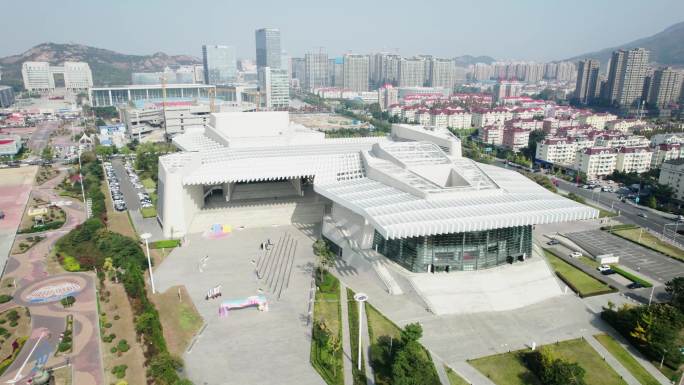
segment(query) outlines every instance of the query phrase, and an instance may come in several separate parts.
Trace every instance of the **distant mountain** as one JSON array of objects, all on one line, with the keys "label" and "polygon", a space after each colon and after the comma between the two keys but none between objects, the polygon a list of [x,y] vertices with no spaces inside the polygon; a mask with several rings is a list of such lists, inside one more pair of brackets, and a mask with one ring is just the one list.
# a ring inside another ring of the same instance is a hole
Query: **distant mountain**
[{"label": "distant mountain", "polygon": [[619,46],[608,48],[598,51],[581,55],[568,59],[573,61],[588,58],[594,58],[600,60],[604,70],[608,63],[612,52],[619,49],[642,47],[650,50],[650,60],[662,65],[669,65],[679,67],[684,67],[684,21],[671,26],[660,32],[654,35],[633,41]]},{"label": "distant mountain", "polygon": [[165,66],[197,64],[201,62],[198,58],[186,55],[170,55],[160,52],[149,55],[128,55],[109,50],[76,44],[42,43],[28,50],[21,54],[0,58],[0,67],[2,67],[2,79],[0,83],[15,86],[22,84],[21,73],[21,64],[26,61],[47,61],[54,65],[67,61],[83,61],[89,63],[92,71],[95,85],[115,85],[130,84],[132,72],[148,72],[162,70]]},{"label": "distant mountain", "polygon": [[491,64],[492,62],[497,61],[493,58],[488,56],[477,56],[477,57],[470,55],[459,56],[454,58],[456,65],[462,67],[466,67],[469,65],[479,63]]}]

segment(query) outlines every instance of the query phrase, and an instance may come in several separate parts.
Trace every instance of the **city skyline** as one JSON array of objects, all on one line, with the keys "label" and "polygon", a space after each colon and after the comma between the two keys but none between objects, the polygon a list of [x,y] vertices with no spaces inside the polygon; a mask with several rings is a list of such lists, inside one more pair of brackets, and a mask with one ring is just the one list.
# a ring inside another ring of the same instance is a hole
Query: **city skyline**
[{"label": "city skyline", "polygon": [[[439,8],[448,8],[449,12],[440,12],[426,22],[412,20],[411,8],[398,6],[392,12],[392,18],[383,18],[387,3],[357,3],[365,10],[352,20],[344,18],[345,10],[355,9],[355,2],[325,8],[306,2],[294,5],[267,1],[258,7],[246,3],[237,10],[223,4],[212,4],[213,10],[200,19],[183,21],[184,29],[172,23],[160,23],[157,28],[163,39],[140,32],[140,23],[158,18],[173,21],[172,15],[164,16],[184,5],[179,1],[161,2],[153,1],[142,4],[119,2],[115,5],[99,2],[91,3],[76,1],[57,8],[49,7],[45,0],[34,0],[5,6],[8,13],[22,14],[30,9],[35,20],[52,30],[49,40],[38,30],[24,30],[18,19],[8,19],[4,25],[7,31],[21,29],[22,33],[0,47],[0,56],[17,54],[46,41],[73,42],[112,50],[128,54],[149,54],[160,51],[170,54],[184,54],[201,57],[201,44],[235,45],[238,58],[253,58],[255,50],[254,33],[258,28],[278,28],[282,35],[281,48],[292,56],[302,57],[307,52],[323,47],[331,57],[340,57],[346,53],[367,53],[385,51],[407,56],[425,54],[446,57],[465,55],[486,55],[501,60],[529,60],[540,61],[561,60],[608,47],[612,47],[656,33],[681,20],[679,15],[684,14],[684,3],[667,0],[650,3],[608,1],[591,5],[594,12],[585,14],[577,4],[557,4],[540,6],[538,1],[527,1],[512,9],[494,5],[483,9],[467,4],[440,4]],[[109,14],[119,23],[115,35],[100,27],[96,15]],[[445,18],[454,14],[474,15],[454,23]],[[346,21],[353,22],[354,29],[329,27]],[[233,14],[230,24],[220,21],[228,10]],[[63,24],[66,16],[79,18],[79,23]],[[518,20],[527,18],[536,21],[521,28]],[[501,38],[510,35],[511,29],[516,29],[515,39]],[[577,20],[582,20],[582,28],[577,28]],[[550,12],[563,17],[549,17]]]}]

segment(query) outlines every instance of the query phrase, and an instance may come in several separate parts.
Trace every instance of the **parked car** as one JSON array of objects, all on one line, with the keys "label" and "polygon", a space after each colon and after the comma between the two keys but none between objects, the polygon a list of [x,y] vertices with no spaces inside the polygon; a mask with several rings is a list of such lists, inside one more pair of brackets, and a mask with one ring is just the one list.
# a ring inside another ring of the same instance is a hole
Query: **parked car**
[{"label": "parked car", "polygon": [[553,245],[557,245],[561,243],[559,241],[555,239],[552,239],[546,244],[551,246]]},{"label": "parked car", "polygon": [[580,258],[582,255],[582,253],[577,251],[573,252],[572,252],[568,255],[572,258]]},{"label": "parked car", "polygon": [[615,274],[615,270],[614,272],[609,265],[606,265],[604,264],[597,267],[597,269],[600,273],[604,275],[608,275]]},{"label": "parked car", "polygon": [[638,282],[632,282],[631,284],[627,285],[627,288],[632,289],[636,289],[645,287],[640,283]]},{"label": "parked car", "polygon": [[638,216],[644,218],[648,218],[647,214],[642,212],[643,213],[639,213]]}]

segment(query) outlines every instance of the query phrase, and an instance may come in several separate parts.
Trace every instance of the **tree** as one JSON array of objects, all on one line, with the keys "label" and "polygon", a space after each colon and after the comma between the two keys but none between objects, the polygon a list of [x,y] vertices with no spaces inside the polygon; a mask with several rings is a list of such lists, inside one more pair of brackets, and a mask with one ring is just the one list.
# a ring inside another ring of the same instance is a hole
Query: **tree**
[{"label": "tree", "polygon": [[421,324],[417,323],[412,323],[405,326],[401,333],[401,339],[404,344],[414,341],[418,341],[422,336],[423,331]]},{"label": "tree", "polygon": [[51,145],[49,144],[47,144],[43,149],[41,153],[41,158],[45,161],[52,161],[54,156]]},{"label": "tree", "polygon": [[654,195],[650,195],[647,199],[646,202],[646,206],[653,209],[657,208],[657,201]]},{"label": "tree", "polygon": [[336,377],[336,371],[337,365],[335,365],[335,357],[339,352],[341,350],[342,346],[341,339],[336,336],[331,336],[328,342],[328,346],[330,351],[332,352],[331,359],[331,363],[333,367],[333,376]]},{"label": "tree", "polygon": [[399,385],[434,384],[439,384],[439,380],[434,372],[432,363],[428,360],[427,355],[422,346],[417,341],[410,341],[397,352],[396,357],[392,365],[392,385]]},{"label": "tree", "polygon": [[666,283],[666,291],[671,297],[669,303],[676,308],[681,312],[684,313],[684,277],[676,277]]}]

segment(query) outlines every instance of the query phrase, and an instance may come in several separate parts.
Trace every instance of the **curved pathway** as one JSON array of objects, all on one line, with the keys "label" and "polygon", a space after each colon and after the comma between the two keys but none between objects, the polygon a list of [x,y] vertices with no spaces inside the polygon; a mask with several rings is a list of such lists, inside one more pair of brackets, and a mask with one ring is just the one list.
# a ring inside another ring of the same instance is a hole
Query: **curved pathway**
[{"label": "curved pathway", "polygon": [[[12,278],[17,285],[12,302],[0,306],[1,311],[17,305],[29,307],[33,331],[17,358],[1,377],[0,382],[25,384],[38,366],[50,367],[70,363],[72,367],[74,384],[95,385],[103,384],[104,379],[97,308],[95,275],[91,273],[68,273],[49,276],[47,269],[47,257],[58,239],[70,231],[85,220],[85,211],[82,202],[66,197],[59,196],[55,191],[55,187],[64,179],[66,172],[62,170],[59,175],[39,186],[34,186],[32,196],[50,202],[72,202],[61,206],[66,214],[66,222],[60,229],[38,233],[46,238],[24,253],[11,255],[6,268],[4,278]],[[55,353],[61,333],[65,330],[67,314],[72,314],[74,318],[74,343],[72,353],[55,357]],[[73,295],[77,301],[72,307],[64,308],[58,300],[67,295]],[[18,239],[36,234],[17,235]]]}]

